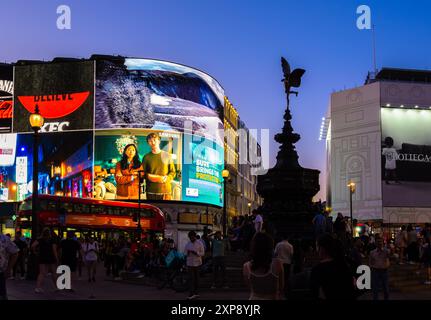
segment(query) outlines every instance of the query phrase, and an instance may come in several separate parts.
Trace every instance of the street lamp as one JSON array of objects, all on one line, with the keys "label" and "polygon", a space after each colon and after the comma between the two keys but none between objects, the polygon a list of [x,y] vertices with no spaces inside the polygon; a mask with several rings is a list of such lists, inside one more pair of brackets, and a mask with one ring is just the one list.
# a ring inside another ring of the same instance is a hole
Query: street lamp
[{"label": "street lamp", "polygon": [[349,189],[350,201],[350,221],[351,227],[352,239],[354,234],[353,225],[353,212],[352,199],[353,193],[354,193],[356,189],[356,187],[355,183],[352,181],[347,185]]},{"label": "street lamp", "polygon": [[141,240],[142,231],[141,220],[141,197],[142,187],[141,185],[143,181],[143,177],[142,174],[143,170],[139,170],[138,173],[138,182],[139,186],[138,197],[138,212],[137,223],[138,221],[137,230],[137,240],[139,244]]},{"label": "street lamp", "polygon": [[32,196],[32,240],[36,240],[38,235],[38,219],[37,215],[38,209],[38,156],[39,134],[39,130],[44,126],[44,120],[43,116],[39,113],[39,109],[36,103],[34,114],[33,112],[29,117],[30,126],[31,126],[34,132],[33,139],[33,173]]},{"label": "street lamp", "polygon": [[225,238],[227,234],[227,198],[226,187],[226,183],[229,178],[230,173],[229,170],[225,169],[222,171],[223,183],[224,198],[223,217],[223,234]]},{"label": "street lamp", "polygon": [[[38,233],[38,167],[38,156],[39,134],[39,130],[43,127],[44,123],[44,119],[42,115],[40,115],[38,106],[36,103],[34,112],[29,117],[29,121],[30,125],[34,132],[33,139],[33,171],[32,194],[32,216],[31,233],[32,243],[37,239]],[[38,272],[37,260],[35,255],[31,251],[27,261],[27,280],[35,280],[37,276]]]},{"label": "street lamp", "polygon": [[250,217],[251,211],[251,204],[252,206],[251,202],[247,202],[249,203],[246,205],[248,205],[248,209],[249,213],[248,213]]}]

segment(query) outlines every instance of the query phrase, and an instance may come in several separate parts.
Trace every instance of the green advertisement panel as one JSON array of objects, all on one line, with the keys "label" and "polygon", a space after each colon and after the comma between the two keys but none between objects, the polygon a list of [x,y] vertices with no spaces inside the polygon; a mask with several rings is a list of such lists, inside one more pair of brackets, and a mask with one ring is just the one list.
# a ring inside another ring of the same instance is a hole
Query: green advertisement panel
[{"label": "green advertisement panel", "polygon": [[222,172],[224,165],[224,152],[223,147],[211,140],[194,136],[188,134],[184,134],[183,170],[182,181],[183,188],[182,197],[182,201],[188,201],[204,203],[220,206],[223,206],[223,183]]}]

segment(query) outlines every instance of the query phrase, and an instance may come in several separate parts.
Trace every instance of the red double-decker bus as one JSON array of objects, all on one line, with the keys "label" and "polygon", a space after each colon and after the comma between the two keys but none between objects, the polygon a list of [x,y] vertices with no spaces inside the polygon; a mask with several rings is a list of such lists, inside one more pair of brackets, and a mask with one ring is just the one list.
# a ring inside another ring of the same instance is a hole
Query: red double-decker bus
[{"label": "red double-decker bus", "polygon": [[[139,209],[139,204],[134,202],[114,201],[110,201],[47,195],[39,195],[38,199],[39,203],[38,217],[40,226],[41,225],[50,227],[59,232],[65,232],[68,230],[74,230],[79,233],[91,233],[95,234],[99,237],[103,238],[110,233],[117,232],[125,234],[134,234],[137,230],[137,218],[140,212],[141,217],[140,222],[143,234],[149,233],[163,235],[165,227],[165,218],[163,213],[158,207],[148,204],[141,203]],[[23,201],[19,207],[17,219],[17,226],[25,234],[29,235],[31,227],[32,201],[31,197]]]}]

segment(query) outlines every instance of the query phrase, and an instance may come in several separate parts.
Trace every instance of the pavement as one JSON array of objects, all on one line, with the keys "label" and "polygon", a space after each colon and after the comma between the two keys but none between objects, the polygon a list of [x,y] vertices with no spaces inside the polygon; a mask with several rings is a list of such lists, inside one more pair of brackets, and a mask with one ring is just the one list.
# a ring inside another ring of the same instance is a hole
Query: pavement
[{"label": "pavement", "polygon": [[[104,273],[104,268],[100,264],[96,278],[96,282],[92,283],[88,282],[86,276],[80,280],[72,278],[72,286],[73,292],[65,291],[57,291],[50,277],[46,278],[43,285],[44,293],[34,293],[36,281],[20,280],[7,280],[8,300],[98,300],[186,300],[189,292],[176,292],[171,289],[167,288],[160,290],[153,286],[149,286],[125,281],[115,281],[110,277],[106,277]],[[249,295],[248,291],[236,289],[206,289],[202,288],[199,292],[200,296],[199,300],[248,300]],[[431,285],[424,285],[422,289],[407,292],[395,291],[390,291],[390,300],[431,300]],[[367,292],[357,299],[361,301],[372,300],[372,292]],[[381,293],[380,299],[384,299]]]},{"label": "pavement", "polygon": [[[126,283],[121,281],[115,281],[111,278],[101,274],[104,269],[100,266],[98,275],[96,275],[96,283],[90,283],[85,276],[80,280],[72,278],[72,288],[74,292],[64,291],[66,290],[56,291],[56,287],[50,277],[46,277],[43,285],[44,293],[34,293],[36,281],[20,280],[7,280],[8,300],[89,300],[93,299],[100,300],[186,300],[189,292],[176,292],[171,289],[167,288],[160,290],[155,287]],[[199,291],[200,296],[199,300],[248,300],[248,291],[239,291],[232,289],[203,289]]]}]

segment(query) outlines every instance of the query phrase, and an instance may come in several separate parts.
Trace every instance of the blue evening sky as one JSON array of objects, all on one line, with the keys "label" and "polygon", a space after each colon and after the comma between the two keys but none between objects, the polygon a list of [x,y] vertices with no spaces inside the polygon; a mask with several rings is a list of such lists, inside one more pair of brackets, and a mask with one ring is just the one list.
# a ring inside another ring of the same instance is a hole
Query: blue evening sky
[{"label": "blue evening sky", "polygon": [[[56,56],[87,57],[94,53],[163,59],[192,66],[207,72],[217,79],[249,128],[270,128],[271,138],[282,128],[285,104],[284,89],[281,82],[280,56],[285,56],[292,66],[306,69],[299,97],[291,99],[294,130],[303,137],[297,145],[301,165],[321,170],[321,188],[324,189],[325,148],[323,142],[318,141],[321,118],[325,115],[331,92],[363,84],[366,75],[372,68],[371,31],[356,29],[356,8],[363,3],[371,6],[372,20],[376,27],[377,67],[387,66],[404,68],[431,69],[431,1],[328,1],[289,1],[226,0],[210,1],[200,0],[82,1],[68,0],[56,1],[0,0],[2,19],[0,61],[12,62],[21,59],[40,59],[49,60]],[[69,5],[72,11],[72,30],[60,30],[56,29],[57,7],[63,4]],[[278,146],[271,141],[271,166],[274,162]]]}]

